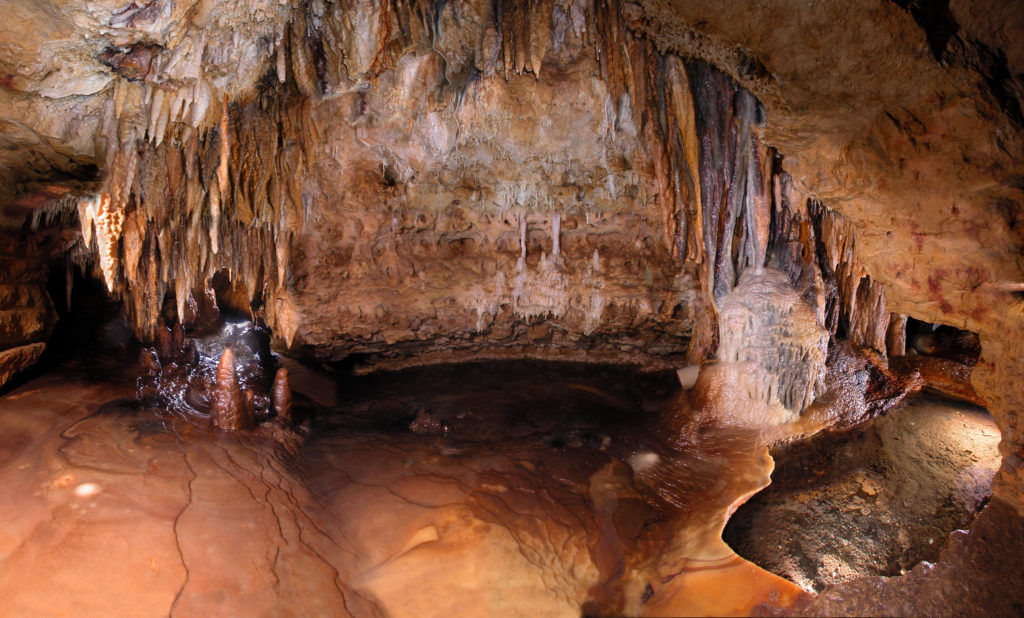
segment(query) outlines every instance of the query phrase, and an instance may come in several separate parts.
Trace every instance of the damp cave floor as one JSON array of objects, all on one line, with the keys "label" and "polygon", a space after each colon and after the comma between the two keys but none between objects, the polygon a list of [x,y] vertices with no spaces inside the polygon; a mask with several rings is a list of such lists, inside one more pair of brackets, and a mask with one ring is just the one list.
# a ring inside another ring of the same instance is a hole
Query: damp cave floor
[{"label": "damp cave floor", "polygon": [[[628,544],[644,527],[666,523],[630,480],[629,467],[607,452],[608,425],[648,417],[672,394],[666,376],[632,375],[618,368],[578,368],[568,374],[554,371],[531,397],[521,386],[535,377],[536,366],[510,364],[503,367],[410,372],[401,377],[412,391],[397,392],[387,377],[374,377],[340,398],[352,415],[324,414],[299,450],[266,434],[224,434],[139,406],[131,377],[102,367],[62,366],[0,397],[0,614],[25,616],[194,615],[578,615],[634,547]],[[818,452],[784,454],[776,470],[776,483],[739,511],[730,529],[763,535],[760,545],[728,536],[743,556],[802,585],[833,582],[827,555],[837,554],[849,570],[856,561],[836,551],[842,535],[865,528],[861,520],[896,533],[879,541],[891,551],[904,546],[903,525],[884,518],[922,516],[951,502],[978,503],[994,467],[991,441],[999,436],[982,411],[921,398],[861,431],[855,448],[824,444]],[[783,612],[762,602],[780,596],[777,581],[743,560],[723,566],[722,574],[744,574],[728,581],[762,586],[742,602],[722,606],[721,613]],[[439,414],[462,439],[407,430],[425,404],[410,392],[432,387],[426,408]],[[916,510],[892,511],[928,483],[921,464],[955,487]],[[828,587],[820,598],[801,597],[796,607],[815,608],[831,598],[830,613],[858,613],[850,598]],[[464,412],[489,408],[479,419],[527,418],[511,434]],[[936,555],[903,553],[874,568],[905,568]],[[813,569],[777,558],[790,550],[823,557]],[[807,508],[773,533],[765,523],[792,516],[794,502]],[[475,380],[471,395],[451,393],[466,377]],[[924,525],[912,535],[927,534],[939,544],[941,530]],[[557,401],[557,415],[537,401]],[[982,436],[981,443],[964,443],[966,435]],[[805,538],[822,538],[810,549]]]}]

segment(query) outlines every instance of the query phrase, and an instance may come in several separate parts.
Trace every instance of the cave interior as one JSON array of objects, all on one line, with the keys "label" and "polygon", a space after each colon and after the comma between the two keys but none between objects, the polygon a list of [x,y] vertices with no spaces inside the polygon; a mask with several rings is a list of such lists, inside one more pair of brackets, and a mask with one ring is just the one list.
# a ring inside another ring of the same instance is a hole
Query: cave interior
[{"label": "cave interior", "polygon": [[0,8],[0,383],[0,615],[345,616],[866,615],[1021,616],[1024,609],[1024,100],[1024,3],[953,0],[852,0],[848,2],[665,0],[20,0]]}]

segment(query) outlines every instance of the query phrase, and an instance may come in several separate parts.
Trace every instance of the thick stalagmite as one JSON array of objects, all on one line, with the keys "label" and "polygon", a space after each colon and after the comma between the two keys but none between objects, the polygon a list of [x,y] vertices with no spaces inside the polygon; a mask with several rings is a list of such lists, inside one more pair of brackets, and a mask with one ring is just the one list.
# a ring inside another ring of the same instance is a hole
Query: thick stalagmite
[{"label": "thick stalagmite", "polygon": [[828,340],[828,334],[818,322],[815,312],[791,285],[784,273],[770,269],[752,268],[742,273],[738,285],[722,299],[720,312],[722,339],[717,356],[720,365],[736,365],[735,378],[749,390],[753,399],[769,405],[780,405],[796,413],[802,412],[814,401],[816,383],[824,374]]},{"label": "thick stalagmite", "polygon": [[255,424],[250,402],[247,402],[240,388],[233,355],[231,348],[227,348],[222,355],[218,364],[216,372],[216,379],[211,396],[210,415],[211,421],[214,427],[225,430],[233,430],[252,429]]}]

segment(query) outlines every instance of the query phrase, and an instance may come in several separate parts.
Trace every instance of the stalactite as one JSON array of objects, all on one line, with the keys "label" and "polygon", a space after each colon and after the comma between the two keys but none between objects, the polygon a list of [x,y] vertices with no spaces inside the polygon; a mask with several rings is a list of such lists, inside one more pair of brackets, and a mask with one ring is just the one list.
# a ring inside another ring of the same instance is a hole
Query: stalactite
[{"label": "stalactite", "polygon": [[672,146],[676,208],[680,221],[678,232],[683,244],[683,254],[687,260],[700,264],[703,260],[703,221],[699,179],[697,175],[699,167],[699,147],[692,90],[684,65],[678,57],[671,56],[666,61],[667,81],[672,95],[668,98],[671,104],[674,130],[670,134],[668,143]]},{"label": "stalactite", "polygon": [[[554,0],[526,0],[522,2],[511,0],[498,0],[494,3],[491,15],[493,22],[484,32],[481,51],[491,46],[485,42],[492,37],[496,39],[497,52],[493,61],[501,60],[501,70],[505,79],[510,79],[513,74],[520,75],[529,71],[538,79],[549,44],[552,14],[554,7]],[[485,62],[484,70],[488,75],[494,69],[489,62]]]},{"label": "stalactite", "polygon": [[530,8],[530,22],[529,37],[530,41],[529,52],[529,59],[532,71],[539,80],[543,61],[549,45],[553,0],[532,0]]},{"label": "stalactite", "polygon": [[552,225],[552,256],[557,258],[560,254],[561,218],[561,213],[553,213],[551,221]]},{"label": "stalactite", "polygon": [[298,18],[292,22],[289,30],[290,38],[289,48],[292,62],[292,75],[300,93],[307,97],[314,97],[319,95],[316,79],[316,72],[306,39],[306,19]]},{"label": "stalactite", "polygon": [[871,278],[858,258],[856,253],[854,229],[851,223],[835,212],[811,200],[808,204],[808,211],[813,222],[817,246],[818,264],[824,279],[829,283],[826,287],[826,323],[833,335],[838,334],[859,345],[871,348],[882,354],[887,352],[886,333],[889,323],[889,314],[882,285]]},{"label": "stalactite", "polygon": [[[136,137],[130,118],[116,118],[116,101],[112,101],[97,141],[107,149],[106,177],[99,193],[78,201],[78,212],[85,248],[95,239],[99,266],[110,292],[123,300],[137,334],[145,340],[155,333],[165,292],[173,293],[179,321],[195,317],[190,310],[194,292],[208,287],[208,279],[225,267],[235,280],[243,281],[253,300],[268,298],[267,289],[278,288],[286,282],[291,230],[301,230],[304,214],[301,186],[304,160],[313,157],[316,145],[304,142],[319,139],[316,127],[302,118],[310,112],[301,98],[278,96],[262,108],[258,100],[236,108],[223,94],[218,124],[197,129],[179,119],[187,117],[174,101],[180,94],[153,90],[142,139]],[[128,98],[127,87],[117,86],[117,98]],[[290,137],[282,150],[277,147],[282,132]],[[84,267],[88,266],[89,255],[82,253],[77,261]],[[290,83],[279,87],[293,93]],[[167,117],[166,127],[158,117]],[[272,196],[268,188],[278,188]]]},{"label": "stalactite", "polygon": [[121,230],[123,222],[123,212],[116,210],[112,205],[112,201],[109,193],[102,192],[95,197],[94,206],[88,206],[91,210],[89,218],[94,225],[99,251],[100,265],[108,290],[114,290],[117,282],[118,252]]}]

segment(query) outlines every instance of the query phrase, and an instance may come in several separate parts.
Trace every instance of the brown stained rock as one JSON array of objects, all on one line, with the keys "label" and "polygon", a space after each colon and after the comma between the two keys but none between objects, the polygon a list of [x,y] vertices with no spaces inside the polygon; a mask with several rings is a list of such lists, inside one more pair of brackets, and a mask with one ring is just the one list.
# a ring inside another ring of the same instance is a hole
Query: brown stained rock
[{"label": "brown stained rock", "polygon": [[159,354],[155,348],[146,348],[140,351],[139,364],[141,368],[141,373],[146,376],[152,377],[157,375],[161,371],[162,365],[160,361]]},{"label": "brown stained rock", "polygon": [[157,328],[157,344],[156,348],[161,362],[165,364],[174,363],[190,365],[195,365],[198,361],[198,352],[194,339],[186,337],[180,322],[176,322],[172,328],[162,327]]},{"label": "brown stained rock", "polygon": [[159,46],[137,44],[124,48],[108,48],[99,54],[98,59],[123,78],[130,81],[140,81],[144,79],[150,70],[154,56],[160,51]]},{"label": "brown stained rock", "polygon": [[255,420],[252,411],[240,389],[231,348],[226,348],[217,366],[216,379],[211,399],[210,415],[213,426],[223,430],[243,430],[255,428]]},{"label": "brown stained rock", "polygon": [[274,412],[277,417],[290,423],[293,422],[292,407],[292,394],[288,378],[288,370],[282,367],[277,370],[273,384],[272,395],[272,407]]},{"label": "brown stained rock", "polygon": [[866,361],[868,373],[867,389],[863,397],[872,416],[879,415],[901,403],[907,396],[921,390],[926,383],[921,374],[915,368],[902,366],[892,367],[883,356],[869,348],[862,348],[859,352]]},{"label": "brown stained rock", "polygon": [[160,327],[157,332],[157,350],[162,361],[166,363],[173,362],[177,355],[178,349],[173,340],[172,331],[165,327]]}]

